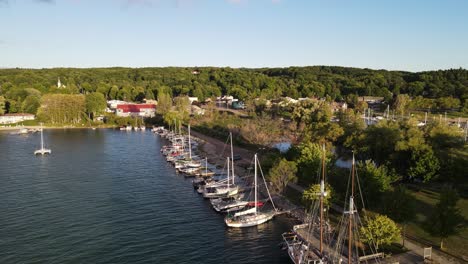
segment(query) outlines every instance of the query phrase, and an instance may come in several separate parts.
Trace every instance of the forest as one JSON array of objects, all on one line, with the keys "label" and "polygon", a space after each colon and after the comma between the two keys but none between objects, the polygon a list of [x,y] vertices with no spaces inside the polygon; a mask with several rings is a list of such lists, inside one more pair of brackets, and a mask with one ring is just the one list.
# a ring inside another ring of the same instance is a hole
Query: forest
[{"label": "forest", "polygon": [[[129,101],[140,101],[144,98],[150,99],[157,98],[161,91],[173,97],[184,95],[194,96],[202,100],[209,97],[229,94],[246,101],[255,98],[276,99],[283,96],[295,98],[306,97],[326,97],[330,100],[342,101],[352,96],[381,96],[388,102],[400,94],[406,94],[415,99],[414,108],[424,108],[434,110],[449,109],[453,111],[468,112],[468,71],[464,69],[455,69],[421,72],[393,71],[324,66],[313,66],[311,67],[265,68],[253,69],[241,68],[237,69],[208,67],[184,68],[169,67],[165,68],[91,68],[87,69],[67,68],[39,69],[0,69],[0,103],[3,107],[0,111],[8,113],[26,112],[35,114],[40,104],[40,98],[46,94],[87,94],[95,92],[103,94],[106,99],[117,99]],[[56,84],[59,79],[63,86],[59,89]]]}]

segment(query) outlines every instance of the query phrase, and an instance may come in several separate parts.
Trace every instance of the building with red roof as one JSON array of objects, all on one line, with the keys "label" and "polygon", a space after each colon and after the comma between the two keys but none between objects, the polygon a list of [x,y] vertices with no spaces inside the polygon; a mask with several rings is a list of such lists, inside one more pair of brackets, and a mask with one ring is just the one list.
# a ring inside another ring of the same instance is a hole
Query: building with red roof
[{"label": "building with red roof", "polygon": [[116,108],[116,115],[126,117],[126,116],[145,117],[154,117],[155,115],[156,109],[156,105],[152,104],[118,104]]}]

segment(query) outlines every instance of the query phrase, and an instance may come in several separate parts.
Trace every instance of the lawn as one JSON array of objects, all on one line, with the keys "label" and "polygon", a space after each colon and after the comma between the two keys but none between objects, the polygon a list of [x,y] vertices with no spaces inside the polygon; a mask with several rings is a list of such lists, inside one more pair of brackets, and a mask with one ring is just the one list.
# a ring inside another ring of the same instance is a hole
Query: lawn
[{"label": "lawn", "polygon": [[[440,238],[434,237],[428,234],[428,233],[424,228],[426,219],[431,216],[435,205],[438,201],[439,194],[434,191],[426,189],[416,190],[412,189],[411,192],[415,199],[417,212],[415,221],[408,223],[407,232],[408,235],[420,238],[426,242],[438,247],[440,244]],[[464,228],[456,235],[450,237],[446,240],[444,242],[445,251],[458,256],[468,256],[468,229]],[[468,199],[462,198],[458,201],[458,205],[464,218],[468,220]]]}]

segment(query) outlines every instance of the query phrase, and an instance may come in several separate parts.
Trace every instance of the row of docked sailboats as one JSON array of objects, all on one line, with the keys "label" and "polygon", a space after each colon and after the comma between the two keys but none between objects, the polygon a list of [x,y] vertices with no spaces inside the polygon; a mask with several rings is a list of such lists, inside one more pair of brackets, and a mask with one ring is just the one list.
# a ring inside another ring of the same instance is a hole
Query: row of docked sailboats
[{"label": "row of docked sailboats", "polygon": [[307,264],[374,263],[381,263],[381,258],[384,254],[376,252],[372,246],[365,248],[362,242],[359,238],[359,226],[361,223],[356,204],[354,200],[355,186],[355,159],[353,154],[350,182],[348,182],[349,191],[347,200],[344,208],[343,213],[336,230],[333,230],[324,215],[324,203],[327,193],[325,182],[325,147],[323,147],[323,154],[321,168],[321,172],[319,178],[320,189],[316,194],[319,198],[312,204],[308,219],[305,224],[298,225],[294,226],[292,231],[283,233],[284,247],[294,264]]},{"label": "row of docked sailboats", "polygon": [[[179,133],[168,131],[160,127],[152,130],[170,141],[170,145],[162,147],[161,151],[177,170],[187,175],[196,175],[192,182],[194,187],[204,198],[209,199],[214,210],[221,213],[226,213],[224,221],[228,227],[246,227],[255,226],[266,222],[272,219],[277,213],[269,192],[267,188],[268,198],[263,200],[259,199],[258,168],[260,168],[257,155],[254,156],[254,176],[253,183],[248,188],[244,181],[235,175],[235,169],[233,148],[232,141],[232,134],[229,135],[231,151],[230,157],[226,157],[226,163],[221,173],[216,173],[212,170],[209,171],[207,158],[203,167],[200,160],[197,160],[192,154],[192,142],[190,134],[190,126],[188,126],[188,139]],[[267,210],[266,206],[270,201],[273,209]],[[266,188],[266,183],[262,172],[261,175]],[[198,172],[195,174],[191,174],[192,169]]]}]

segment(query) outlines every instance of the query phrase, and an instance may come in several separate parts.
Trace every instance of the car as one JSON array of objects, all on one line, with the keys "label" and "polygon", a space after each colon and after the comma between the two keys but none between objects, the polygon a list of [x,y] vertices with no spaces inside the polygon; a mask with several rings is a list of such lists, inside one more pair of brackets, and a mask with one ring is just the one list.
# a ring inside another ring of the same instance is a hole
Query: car
[{"label": "car", "polygon": [[243,160],[242,159],[241,155],[237,154],[233,156],[233,160],[235,161],[239,160]]}]

